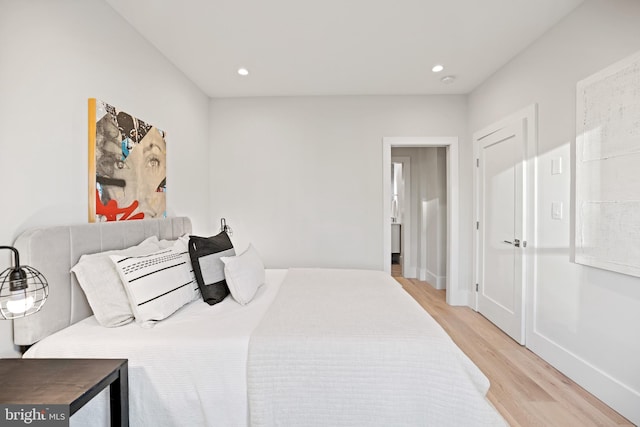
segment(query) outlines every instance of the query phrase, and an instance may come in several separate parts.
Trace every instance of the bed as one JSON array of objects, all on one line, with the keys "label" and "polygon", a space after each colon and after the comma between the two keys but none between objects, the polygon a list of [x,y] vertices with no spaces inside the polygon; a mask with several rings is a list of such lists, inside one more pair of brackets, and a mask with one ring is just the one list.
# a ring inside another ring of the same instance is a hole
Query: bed
[{"label": "bed", "polygon": [[[73,274],[69,272],[81,255],[132,246],[151,236],[171,240],[192,233],[190,219],[181,217],[167,219],[52,227],[26,231],[15,241],[24,263],[35,267],[49,279],[50,297],[41,312],[14,322],[14,342],[29,347],[23,357],[52,358],[128,358],[129,366],[130,425],[134,426],[416,426],[507,425],[485,396],[490,383],[441,328],[390,276],[378,271],[335,269],[266,269],[264,282],[248,305],[241,305],[230,296],[213,306],[196,299],[150,329],[133,322],[108,329],[99,324]],[[108,395],[103,393],[71,417],[71,426],[108,426]]]}]

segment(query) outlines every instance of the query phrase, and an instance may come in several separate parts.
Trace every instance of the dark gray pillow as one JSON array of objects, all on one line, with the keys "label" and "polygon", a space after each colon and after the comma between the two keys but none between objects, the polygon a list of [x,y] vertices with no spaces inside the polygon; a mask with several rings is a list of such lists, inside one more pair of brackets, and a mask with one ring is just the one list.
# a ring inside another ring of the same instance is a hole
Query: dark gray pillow
[{"label": "dark gray pillow", "polygon": [[228,256],[235,256],[235,252],[230,239],[226,232],[222,232],[215,236],[209,237],[190,236],[189,243],[189,252],[195,276],[204,301],[211,305],[221,302],[229,293],[229,289],[225,280],[224,271],[224,264],[219,257]]}]

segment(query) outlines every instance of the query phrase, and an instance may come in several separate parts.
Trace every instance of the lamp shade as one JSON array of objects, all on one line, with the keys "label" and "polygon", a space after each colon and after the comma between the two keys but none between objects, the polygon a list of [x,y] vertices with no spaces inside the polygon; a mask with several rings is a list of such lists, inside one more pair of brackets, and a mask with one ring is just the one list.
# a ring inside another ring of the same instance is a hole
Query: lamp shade
[{"label": "lamp shade", "polygon": [[0,317],[4,319],[13,319],[30,315],[40,310],[44,304],[48,296],[48,284],[45,278],[40,272],[33,268],[25,265],[20,265],[18,252],[15,248],[8,246],[0,246],[0,249],[8,249],[14,252],[14,266],[6,269],[0,274]]}]

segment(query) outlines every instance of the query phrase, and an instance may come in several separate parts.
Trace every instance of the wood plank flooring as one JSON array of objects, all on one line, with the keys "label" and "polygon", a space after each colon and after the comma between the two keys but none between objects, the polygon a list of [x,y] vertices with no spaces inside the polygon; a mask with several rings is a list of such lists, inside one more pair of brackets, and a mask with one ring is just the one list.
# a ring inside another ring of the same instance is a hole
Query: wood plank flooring
[{"label": "wood plank flooring", "polygon": [[544,361],[526,348],[518,344],[478,313],[467,307],[455,307],[447,305],[445,301],[445,291],[435,289],[427,283],[400,277],[395,277],[412,297],[443,327],[461,349],[467,354],[489,379],[491,383],[488,398],[500,412],[511,426],[559,426],[563,427],[612,426],[633,426],[633,424]]}]

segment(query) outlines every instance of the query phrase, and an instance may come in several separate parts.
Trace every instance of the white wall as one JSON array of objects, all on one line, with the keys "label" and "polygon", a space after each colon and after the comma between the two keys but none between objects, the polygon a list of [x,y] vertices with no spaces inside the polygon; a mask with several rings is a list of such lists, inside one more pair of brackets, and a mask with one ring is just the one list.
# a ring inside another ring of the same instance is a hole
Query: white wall
[{"label": "white wall", "polygon": [[430,283],[438,289],[446,289],[446,263],[441,262],[446,251],[446,221],[443,223],[443,213],[446,219],[446,148],[423,148],[422,160],[424,166],[421,171],[424,175],[421,179],[420,184],[423,189],[421,193],[421,205],[424,210],[421,214],[425,222],[424,236],[425,240],[424,267],[420,270],[421,279]]},{"label": "white wall", "polygon": [[[0,245],[10,244],[21,231],[34,226],[87,222],[88,203],[87,120],[87,98],[94,97],[109,102],[167,131],[168,155],[167,209],[170,215],[190,215],[196,230],[209,231],[208,153],[208,98],[105,3],[99,0],[0,0],[0,162]],[[3,320],[0,324],[0,357],[16,354],[12,345],[11,322]],[[0,270],[9,264],[8,255],[0,254]]]},{"label": "white wall", "polygon": [[[211,101],[211,159],[212,217],[225,216],[234,228],[234,241],[238,247],[244,247],[251,241],[261,253],[269,267],[305,266],[383,269],[382,176],[382,137],[457,136],[465,134],[466,98],[461,96],[388,96],[346,97],[255,98],[215,99]],[[471,211],[471,174],[460,184],[466,196],[461,198],[461,211]],[[466,147],[463,139],[461,152],[470,157],[471,147]]]},{"label": "white wall", "polygon": [[[537,167],[537,256],[536,279],[530,292],[527,346],[634,422],[640,424],[640,279],[572,263],[569,258],[573,222],[569,208],[572,202],[571,160],[575,149],[575,134],[576,82],[640,49],[640,2],[633,0],[588,0],[571,14],[472,93],[469,98],[469,131],[474,132],[532,103],[538,103],[539,121],[539,155]],[[563,202],[565,215],[562,220],[551,220],[551,204],[554,200]],[[551,176],[551,159],[562,158],[564,173]]]}]

